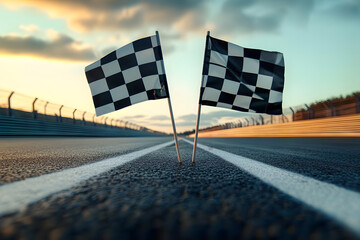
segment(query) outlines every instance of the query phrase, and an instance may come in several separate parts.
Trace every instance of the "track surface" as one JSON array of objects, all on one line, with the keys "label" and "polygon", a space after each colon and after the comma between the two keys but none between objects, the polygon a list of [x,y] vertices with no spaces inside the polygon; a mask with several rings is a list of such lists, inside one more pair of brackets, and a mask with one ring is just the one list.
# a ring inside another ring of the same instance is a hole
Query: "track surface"
[{"label": "track surface", "polygon": [[[0,217],[0,239],[19,239],[23,238],[38,239],[100,239],[130,239],[134,238],[191,239],[207,238],[212,239],[280,239],[360,239],[357,235],[345,228],[340,224],[299,201],[294,199],[227,162],[203,150],[198,149],[196,165],[191,163],[192,145],[180,140],[183,165],[177,164],[176,153],[174,145],[156,151],[86,181],[77,186],[44,199],[19,212]],[[360,193],[360,139],[324,139],[320,138],[302,139],[271,139],[251,138],[249,139],[199,139],[199,143],[243,156]],[[168,138],[144,139],[84,139],[80,138],[46,139],[0,139],[0,166],[2,184],[28,177],[65,169],[117,155],[121,155],[172,140]]]},{"label": "track surface", "polygon": [[224,138],[220,139],[208,138],[206,139],[199,139],[199,143],[216,148],[252,159],[277,167],[288,170],[320,180],[331,183],[360,192],[360,138]]},{"label": "track surface", "polygon": [[151,146],[159,144],[174,139],[170,137],[166,138],[65,138],[54,137],[52,138],[17,138],[0,138],[0,184],[37,176],[68,168],[74,167],[111,157],[128,153]]}]

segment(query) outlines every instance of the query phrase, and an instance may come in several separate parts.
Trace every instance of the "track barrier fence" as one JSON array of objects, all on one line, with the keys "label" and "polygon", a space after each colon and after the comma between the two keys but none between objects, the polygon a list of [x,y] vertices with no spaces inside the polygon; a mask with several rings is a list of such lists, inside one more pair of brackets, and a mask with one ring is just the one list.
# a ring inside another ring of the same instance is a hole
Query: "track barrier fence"
[{"label": "track barrier fence", "polygon": [[310,105],[306,104],[296,106],[283,109],[283,115],[271,115],[263,114],[251,115],[240,118],[235,121],[229,122],[222,124],[201,129],[202,132],[208,131],[212,131],[224,129],[238,128],[245,127],[261,125],[275,124],[298,121],[324,118],[356,114],[360,114],[360,97],[359,93],[355,93],[351,95],[344,98],[329,99],[329,100],[318,102]]},{"label": "track barrier fence", "polygon": [[92,126],[97,127],[97,126],[113,128],[131,129],[134,130],[148,132],[157,132],[147,128],[130,122],[103,116],[98,117],[93,113],[73,108],[43,100],[36,97],[30,97],[17,92],[0,89],[0,115],[16,118],[21,118],[38,120],[42,121],[64,123],[77,125]]}]

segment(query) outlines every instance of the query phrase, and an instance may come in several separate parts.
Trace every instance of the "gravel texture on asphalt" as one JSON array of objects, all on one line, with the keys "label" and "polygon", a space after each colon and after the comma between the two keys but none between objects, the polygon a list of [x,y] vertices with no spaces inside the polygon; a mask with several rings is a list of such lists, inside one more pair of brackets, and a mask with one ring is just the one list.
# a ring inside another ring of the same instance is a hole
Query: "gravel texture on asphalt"
[{"label": "gravel texture on asphalt", "polygon": [[357,239],[357,237],[330,219],[251,176],[229,163],[199,149],[196,164],[191,163],[192,146],[182,141],[180,145],[184,164],[178,165],[174,145],[165,148],[126,164],[111,171],[93,178],[76,187],[44,199],[20,212],[0,218],[0,239]]},{"label": "gravel texture on asphalt", "polygon": [[[359,192],[360,188],[360,138],[223,138],[219,139],[213,138],[209,138],[205,139],[201,138],[198,142],[205,145],[223,150],[268,164],[277,167],[301,174],[322,181],[330,183]],[[193,139],[188,140],[193,141]]]},{"label": "gravel texture on asphalt", "polygon": [[61,170],[62,169],[74,167],[111,157],[124,154],[162,143],[173,140],[169,137],[145,138],[85,138],[55,137],[21,138],[0,138],[0,185],[8,182],[12,182]]}]

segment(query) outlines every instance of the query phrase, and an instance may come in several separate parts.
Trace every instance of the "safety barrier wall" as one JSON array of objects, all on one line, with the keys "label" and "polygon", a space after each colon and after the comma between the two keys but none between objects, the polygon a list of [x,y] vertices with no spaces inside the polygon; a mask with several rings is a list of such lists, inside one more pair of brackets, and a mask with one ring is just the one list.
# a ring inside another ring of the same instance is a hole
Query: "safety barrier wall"
[{"label": "safety barrier wall", "polygon": [[253,126],[286,123],[298,121],[308,120],[333,117],[340,116],[345,116],[360,113],[360,96],[357,94],[353,94],[353,95],[344,99],[341,98],[333,100],[328,100],[317,103],[311,104],[310,106],[306,104],[288,108],[283,109],[283,114],[279,115],[253,114],[246,117],[243,117],[233,122],[230,122],[223,124],[200,129],[201,132],[216,131],[216,130],[238,128]]},{"label": "safety barrier wall", "polygon": [[[327,118],[315,119],[298,121],[269,125],[263,125],[229,129],[225,129],[213,131],[200,131],[198,135],[200,137],[217,137],[221,138],[228,137],[360,137],[360,114],[353,114],[355,115],[341,116]],[[194,137],[194,133],[188,136],[190,137]]]},{"label": "safety barrier wall", "polygon": [[[360,114],[354,114],[354,115],[334,117],[299,121],[284,123],[269,125],[263,125],[239,128],[225,129],[214,131],[199,132],[199,137],[217,137],[221,138],[232,137],[360,137]],[[190,137],[194,137],[194,133],[188,136]]]},{"label": "safety barrier wall", "polygon": [[80,125],[69,123],[61,122],[53,122],[30,119],[22,118],[17,118],[6,116],[0,116],[0,136],[80,136],[103,137],[149,137],[164,136],[164,134],[142,131],[126,128],[103,126],[98,125],[96,128],[92,125]]}]

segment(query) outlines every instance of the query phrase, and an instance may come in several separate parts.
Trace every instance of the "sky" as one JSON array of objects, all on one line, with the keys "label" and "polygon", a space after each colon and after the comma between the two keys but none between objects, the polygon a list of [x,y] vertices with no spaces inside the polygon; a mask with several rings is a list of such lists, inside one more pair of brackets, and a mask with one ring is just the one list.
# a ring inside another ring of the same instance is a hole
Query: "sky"
[{"label": "sky", "polygon": [[[12,91],[92,113],[95,112],[89,87],[84,72],[85,67],[110,52],[139,38],[150,36],[159,30],[166,72],[176,125],[179,132],[193,129],[195,125],[201,79],[206,34],[209,30],[212,36],[245,47],[283,52],[285,60],[285,82],[283,100],[284,108],[346,95],[360,90],[360,0],[185,0],[181,1],[159,0],[124,0],[120,1],[112,0],[50,0],[0,0],[0,67],[1,65],[0,89]],[[155,130],[172,132],[167,99],[161,100],[142,102],[107,115],[108,117],[132,122]],[[200,126],[205,127],[231,121],[242,117],[245,113],[203,105]]]}]

